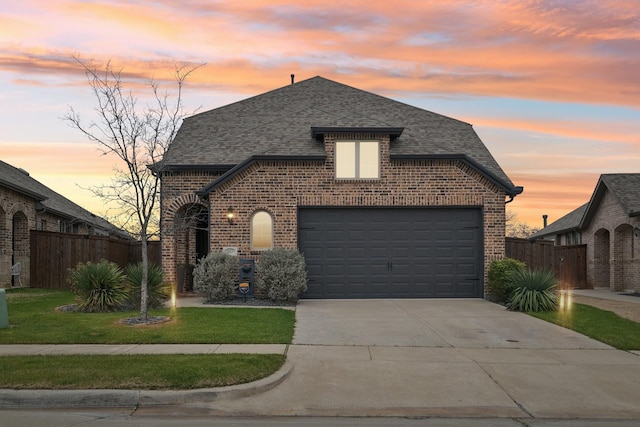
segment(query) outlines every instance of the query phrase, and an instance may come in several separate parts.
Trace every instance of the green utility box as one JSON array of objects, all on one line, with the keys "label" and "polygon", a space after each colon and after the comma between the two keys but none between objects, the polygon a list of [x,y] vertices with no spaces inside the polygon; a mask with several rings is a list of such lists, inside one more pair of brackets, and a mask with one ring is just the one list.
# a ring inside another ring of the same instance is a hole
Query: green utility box
[{"label": "green utility box", "polygon": [[6,296],[5,291],[4,289],[0,289],[0,329],[3,328],[8,328],[9,326],[8,312]]}]

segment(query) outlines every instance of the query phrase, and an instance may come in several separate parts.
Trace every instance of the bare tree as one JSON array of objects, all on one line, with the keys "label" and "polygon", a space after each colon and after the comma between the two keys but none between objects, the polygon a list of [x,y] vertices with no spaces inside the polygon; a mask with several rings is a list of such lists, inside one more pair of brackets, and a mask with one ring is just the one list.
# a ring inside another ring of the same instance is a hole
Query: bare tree
[{"label": "bare tree", "polygon": [[90,188],[93,193],[118,209],[118,218],[121,226],[140,239],[142,248],[141,319],[147,321],[148,291],[148,240],[158,230],[157,211],[159,203],[160,180],[157,171],[162,169],[163,158],[185,115],[182,100],[182,90],[187,77],[200,66],[176,66],[174,76],[177,87],[174,95],[161,91],[158,83],[154,81],[148,82],[152,95],[150,103],[144,106],[138,106],[138,100],[131,91],[125,90],[121,69],[116,70],[109,61],[102,70],[96,67],[92,61],[87,62],[77,57],[73,57],[83,69],[97,104],[95,111],[97,118],[87,124],[82,121],[79,113],[72,106],[62,119],[80,131],[91,141],[97,143],[103,155],[115,155],[119,161],[115,169],[111,184]]},{"label": "bare tree", "polygon": [[526,238],[540,230],[540,228],[532,227],[526,223],[518,222],[518,218],[516,214],[512,211],[506,211],[506,237]]}]

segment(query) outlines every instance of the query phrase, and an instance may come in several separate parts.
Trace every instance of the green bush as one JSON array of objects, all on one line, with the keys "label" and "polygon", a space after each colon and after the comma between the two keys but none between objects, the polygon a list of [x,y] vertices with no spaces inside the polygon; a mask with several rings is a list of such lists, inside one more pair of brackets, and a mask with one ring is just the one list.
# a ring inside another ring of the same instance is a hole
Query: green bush
[{"label": "green bush", "polygon": [[[162,269],[155,264],[149,262],[148,269],[148,274],[147,293],[148,297],[147,304],[150,309],[162,308],[170,293],[170,287],[164,282]],[[129,287],[128,298],[128,302],[129,306],[136,309],[140,309],[141,299],[141,286],[143,269],[141,262],[136,264],[131,264],[126,267],[125,271],[127,283]]]},{"label": "green bush", "polygon": [[117,264],[102,259],[98,264],[92,262],[80,263],[73,269],[69,269],[69,275],[68,279],[72,286],[72,290],[75,292],[78,298],[78,309],[87,312],[102,312],[119,311],[127,299],[127,292],[125,280],[125,275]]},{"label": "green bush", "polygon": [[557,280],[555,276],[552,272],[545,270],[541,270],[535,271],[528,270],[524,271],[517,271],[513,276],[513,283],[515,287],[507,306],[511,310],[529,312],[551,311],[556,309],[557,305],[557,297],[553,289],[557,284]]},{"label": "green bush", "polygon": [[279,301],[296,302],[300,294],[307,290],[307,281],[306,266],[304,258],[297,250],[293,249],[276,248],[276,249],[265,251],[262,255],[259,264],[258,275],[256,284],[260,292],[267,296],[274,301]]},{"label": "green bush", "polygon": [[501,260],[495,260],[490,264],[488,272],[488,290],[494,295],[498,302],[504,303],[508,302],[514,287],[512,277],[515,272],[526,270],[526,266],[523,262],[509,258],[505,258]]},{"label": "green bush", "polygon": [[228,300],[237,297],[238,293],[237,284],[238,286],[239,268],[237,257],[220,252],[214,252],[199,260],[193,271],[194,291],[205,297],[209,303],[221,300]]}]

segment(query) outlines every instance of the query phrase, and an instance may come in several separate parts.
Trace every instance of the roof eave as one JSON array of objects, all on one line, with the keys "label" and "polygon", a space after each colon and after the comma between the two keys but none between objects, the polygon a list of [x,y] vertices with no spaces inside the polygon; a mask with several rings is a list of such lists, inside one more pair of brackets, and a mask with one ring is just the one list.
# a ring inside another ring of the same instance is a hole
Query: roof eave
[{"label": "roof eave", "polygon": [[492,182],[504,190],[509,197],[515,197],[523,192],[523,186],[515,186],[499,177],[476,161],[464,154],[431,154],[427,155],[413,154],[390,154],[390,160],[459,160],[464,162],[488,178]]},{"label": "roof eave", "polygon": [[38,201],[42,201],[47,199],[47,197],[39,193],[32,191],[20,186],[14,184],[6,180],[0,178],[0,184],[12,190],[22,194],[26,195],[35,199]]},{"label": "roof eave", "polygon": [[320,140],[328,133],[371,133],[384,134],[388,135],[392,141],[398,138],[404,130],[404,127],[315,127],[311,126],[311,135],[315,140]]}]

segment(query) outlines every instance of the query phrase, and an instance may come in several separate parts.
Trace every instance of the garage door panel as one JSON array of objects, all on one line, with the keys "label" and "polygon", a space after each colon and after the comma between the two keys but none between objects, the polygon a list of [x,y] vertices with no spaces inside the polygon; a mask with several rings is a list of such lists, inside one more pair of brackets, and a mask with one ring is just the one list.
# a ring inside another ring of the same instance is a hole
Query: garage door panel
[{"label": "garage door panel", "polygon": [[482,297],[481,281],[483,272],[481,213],[479,209],[434,208],[304,208],[299,210],[299,244],[307,262],[310,289],[303,296],[311,298],[466,297]]}]

